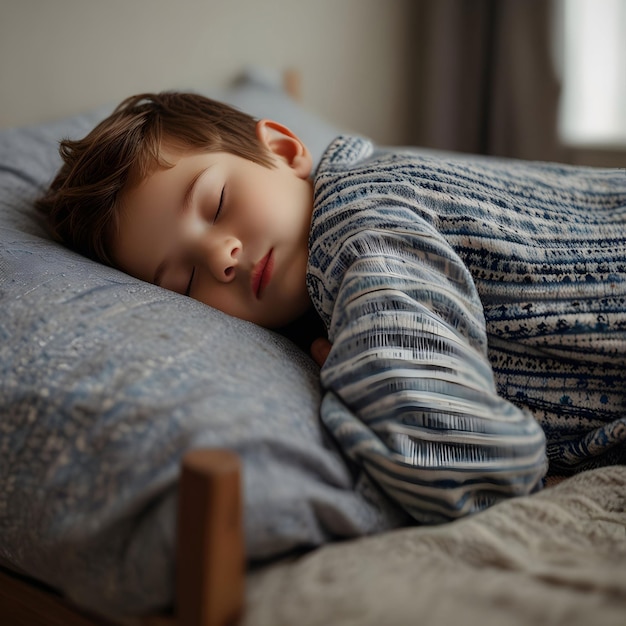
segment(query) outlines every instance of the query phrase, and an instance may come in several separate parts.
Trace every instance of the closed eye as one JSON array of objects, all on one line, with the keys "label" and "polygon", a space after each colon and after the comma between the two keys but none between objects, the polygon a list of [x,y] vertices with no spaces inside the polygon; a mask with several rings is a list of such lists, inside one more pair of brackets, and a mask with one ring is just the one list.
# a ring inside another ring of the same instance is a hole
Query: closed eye
[{"label": "closed eye", "polygon": [[192,270],[188,284],[184,295],[189,297],[190,293],[192,284],[196,269],[194,265]]},{"label": "closed eye", "polygon": [[221,212],[223,204],[225,185],[222,189],[218,206],[216,213],[214,217],[214,223],[218,218]]}]

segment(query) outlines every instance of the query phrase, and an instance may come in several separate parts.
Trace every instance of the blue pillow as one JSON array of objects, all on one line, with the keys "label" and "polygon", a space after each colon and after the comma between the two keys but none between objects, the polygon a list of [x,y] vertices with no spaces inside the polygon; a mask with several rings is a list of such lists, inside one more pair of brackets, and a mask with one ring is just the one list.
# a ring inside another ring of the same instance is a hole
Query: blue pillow
[{"label": "blue pillow", "polygon": [[[156,610],[170,604],[173,597],[176,491],[180,460],[187,450],[198,447],[229,447],[240,454],[243,466],[245,537],[250,561],[274,557],[335,539],[379,531],[399,524],[401,518],[362,475],[355,478],[318,422],[319,395],[318,370],[311,360],[283,337],[81,257],[50,240],[32,204],[61,165],[57,150],[60,138],[82,136],[112,108],[108,107],[46,125],[0,131],[0,537],[0,561],[48,583],[82,606],[106,614],[125,614]],[[231,91],[206,94],[230,102],[258,116],[268,116],[288,124],[310,144],[316,159],[335,133],[333,127],[314,117],[278,90],[248,81]]]}]

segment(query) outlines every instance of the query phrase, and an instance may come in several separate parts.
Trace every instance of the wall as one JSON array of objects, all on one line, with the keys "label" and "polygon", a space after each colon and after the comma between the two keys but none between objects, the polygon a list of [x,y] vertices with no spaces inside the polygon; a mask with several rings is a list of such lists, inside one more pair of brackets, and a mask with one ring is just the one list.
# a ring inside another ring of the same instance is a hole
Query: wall
[{"label": "wall", "polygon": [[304,3],[293,0],[0,0],[0,126],[24,124],[74,113],[142,91],[172,88],[202,88],[208,85],[223,86],[246,65],[258,64],[278,69],[295,68],[301,72],[303,100],[307,106],[333,122],[386,143],[402,143],[409,113],[406,85],[406,70],[410,33],[407,17],[412,0],[313,0]]}]

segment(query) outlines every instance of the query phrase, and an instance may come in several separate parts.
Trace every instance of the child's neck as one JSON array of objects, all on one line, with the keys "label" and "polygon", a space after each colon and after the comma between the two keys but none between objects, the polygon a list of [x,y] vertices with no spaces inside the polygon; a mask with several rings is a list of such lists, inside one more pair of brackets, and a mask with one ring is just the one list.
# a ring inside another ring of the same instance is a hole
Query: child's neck
[{"label": "child's neck", "polygon": [[299,318],[276,331],[292,341],[308,354],[310,354],[310,347],[312,342],[319,337],[327,338],[327,332],[325,327],[315,308],[311,306],[305,314]]}]

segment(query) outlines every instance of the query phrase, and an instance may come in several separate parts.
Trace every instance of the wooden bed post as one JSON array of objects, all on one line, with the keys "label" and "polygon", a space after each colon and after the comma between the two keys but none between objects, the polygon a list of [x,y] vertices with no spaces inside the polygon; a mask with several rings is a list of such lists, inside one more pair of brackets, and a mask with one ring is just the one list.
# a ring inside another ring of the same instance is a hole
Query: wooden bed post
[{"label": "wooden bed post", "polygon": [[245,559],[242,514],[242,495],[240,462],[236,454],[227,450],[213,450],[197,449],[184,455],[179,493],[176,608],[177,623],[181,626],[225,626],[235,623],[244,608]]}]

